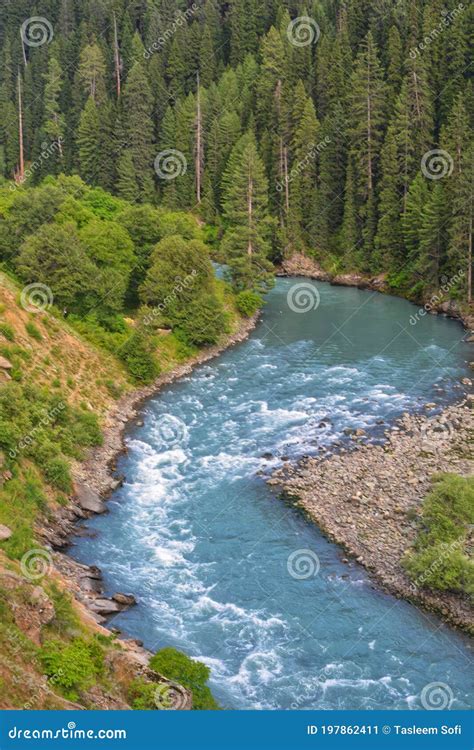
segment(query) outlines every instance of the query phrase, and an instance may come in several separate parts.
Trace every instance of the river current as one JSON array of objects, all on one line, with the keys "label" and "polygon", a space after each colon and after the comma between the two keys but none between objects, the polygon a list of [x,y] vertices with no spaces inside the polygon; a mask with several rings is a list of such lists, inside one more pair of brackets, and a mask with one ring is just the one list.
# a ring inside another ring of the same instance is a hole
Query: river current
[{"label": "river current", "polygon": [[[423,688],[437,682],[449,687],[452,708],[466,708],[472,703],[472,651],[468,639],[411,605],[380,592],[359,565],[342,563],[342,552],[265,484],[265,475],[285,457],[292,459],[348,441],[344,429],[361,427],[376,440],[400,413],[422,409],[426,402],[447,403],[460,395],[460,378],[470,374],[466,360],[473,355],[460,324],[439,316],[417,316],[417,308],[405,301],[375,293],[304,280],[280,279],[268,297],[261,320],[249,339],[165,389],[143,406],[143,426],[132,425],[127,434],[128,453],[118,463],[127,480],[108,502],[109,514],[87,521],[91,536],[79,537],[70,552],[81,561],[101,566],[107,592],[134,592],[140,604],[114,618],[112,624],[155,651],[170,644],[209,665],[212,674],[210,686],[223,708],[344,709],[420,708]],[[301,550],[308,550],[319,558],[319,572],[306,578],[292,576],[288,558]]]}]

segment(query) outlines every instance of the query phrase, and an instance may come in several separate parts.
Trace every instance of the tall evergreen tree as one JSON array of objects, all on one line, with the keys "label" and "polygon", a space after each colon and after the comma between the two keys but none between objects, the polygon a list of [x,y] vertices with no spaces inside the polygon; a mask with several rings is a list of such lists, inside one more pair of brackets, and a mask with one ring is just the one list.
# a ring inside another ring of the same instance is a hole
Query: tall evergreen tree
[{"label": "tall evergreen tree", "polygon": [[228,259],[234,285],[238,290],[252,288],[258,291],[266,290],[271,282],[271,265],[268,260],[270,253],[269,233],[270,227],[268,208],[268,182],[265,176],[263,164],[258,154],[254,135],[248,132],[238,142],[232,152],[224,178],[224,215],[227,227],[222,245]]}]

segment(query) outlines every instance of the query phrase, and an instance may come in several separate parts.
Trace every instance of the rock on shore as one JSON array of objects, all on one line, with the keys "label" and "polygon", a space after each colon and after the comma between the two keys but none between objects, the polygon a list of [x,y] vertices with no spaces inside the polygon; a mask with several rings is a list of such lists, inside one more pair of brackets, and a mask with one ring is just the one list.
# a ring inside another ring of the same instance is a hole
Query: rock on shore
[{"label": "rock on shore", "polygon": [[474,411],[469,396],[463,404],[448,407],[439,416],[404,415],[396,427],[387,432],[387,442],[383,445],[366,444],[350,452],[326,458],[307,458],[294,467],[286,466],[275,471],[269,482],[280,485],[286,497],[303,509],[328,537],[339,544],[378,579],[387,591],[412,601],[438,614],[447,621],[470,632],[474,632],[474,612],[466,598],[452,593],[435,592],[418,588],[406,576],[400,561],[415,539],[418,528],[416,518],[420,513],[423,500],[430,489],[430,477],[437,472],[450,472],[471,476],[473,472],[472,438],[474,433]]}]

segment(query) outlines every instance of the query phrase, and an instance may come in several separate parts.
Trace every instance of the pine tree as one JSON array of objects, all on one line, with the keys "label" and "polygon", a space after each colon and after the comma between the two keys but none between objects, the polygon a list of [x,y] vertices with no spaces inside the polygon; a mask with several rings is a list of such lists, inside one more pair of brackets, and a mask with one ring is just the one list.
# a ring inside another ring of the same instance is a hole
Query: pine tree
[{"label": "pine tree", "polygon": [[211,30],[207,25],[203,30],[200,46],[199,55],[199,69],[201,82],[204,87],[208,87],[214,79],[216,74],[216,64],[213,39]]},{"label": "pine tree", "polygon": [[398,268],[403,260],[403,244],[401,234],[401,226],[400,217],[402,208],[401,199],[397,146],[393,125],[387,132],[381,156],[381,170],[379,212],[379,218],[375,242],[376,250],[376,258],[374,262],[374,270],[382,271],[388,268]]},{"label": "pine tree", "polygon": [[442,266],[445,259],[448,239],[447,234],[447,209],[442,181],[438,181],[435,185],[428,200],[424,206],[419,234],[420,240],[417,270],[424,287],[431,291],[439,287]]},{"label": "pine tree", "polygon": [[117,176],[116,189],[119,196],[131,203],[138,201],[140,197],[140,187],[138,183],[133,154],[130,149],[125,149],[122,153],[119,158],[117,169]]},{"label": "pine tree", "polygon": [[97,43],[94,43],[85,47],[82,51],[80,57],[80,63],[78,72],[83,89],[86,95],[91,97],[97,102],[105,97],[105,77],[106,69],[104,57],[102,51]]},{"label": "pine tree", "polygon": [[153,100],[149,84],[142,64],[137,62],[130,71],[123,90],[122,102],[123,112],[124,134],[127,146],[135,172],[134,180],[139,188],[139,192],[141,200],[152,200],[154,192],[153,176],[153,124],[151,119],[153,108]]},{"label": "pine tree", "polygon": [[62,158],[63,152],[63,143],[65,132],[65,119],[60,109],[59,99],[62,83],[62,72],[59,63],[56,58],[52,57],[49,62],[48,71],[45,77],[44,104],[44,116],[43,129],[45,134],[50,140],[59,144],[57,151]]},{"label": "pine tree", "polygon": [[460,276],[460,280],[455,286],[462,299],[471,302],[472,298],[472,250],[473,216],[474,158],[474,152],[468,115],[463,100],[463,96],[459,95],[454,104],[446,126],[442,134],[441,144],[447,152],[448,158],[452,160],[452,171],[445,179],[445,194],[447,204],[450,208],[446,273],[451,278]]},{"label": "pine tree", "polygon": [[[290,211],[292,224],[298,225],[307,245],[314,245],[316,238],[313,230],[316,210],[317,194],[317,147],[320,137],[320,125],[316,115],[313,103],[309,97],[305,97],[303,109],[295,127],[292,143],[292,158],[291,183],[289,187],[290,201]],[[300,102],[295,102],[295,109],[299,110]]]},{"label": "pine tree", "polygon": [[351,134],[352,152],[358,178],[356,183],[359,205],[366,215],[366,231],[364,239],[364,264],[368,269],[373,246],[375,227],[375,197],[374,193],[378,174],[378,165],[383,135],[386,111],[386,88],[373,37],[369,32],[356,59],[351,82],[350,102],[351,106]]},{"label": "pine tree", "polygon": [[396,102],[393,122],[398,150],[399,168],[402,181],[403,211],[406,207],[406,198],[410,184],[420,167],[421,160],[424,154],[431,148],[433,135],[432,103],[431,94],[426,78],[426,72],[422,62],[418,58],[409,62],[410,69],[402,84],[401,92]]},{"label": "pine tree", "polygon": [[263,164],[258,154],[254,134],[248,133],[238,141],[232,152],[224,178],[224,214],[227,227],[222,246],[230,268],[234,285],[239,290],[252,288],[261,291],[267,288],[271,281],[271,265],[268,260],[271,248],[268,238],[269,233],[268,196],[268,182],[265,176]]},{"label": "pine tree", "polygon": [[92,96],[89,96],[81,116],[77,134],[76,141],[79,151],[79,172],[82,178],[91,185],[96,184],[97,180],[97,161],[100,151],[101,138],[100,137],[100,124],[97,106]]}]

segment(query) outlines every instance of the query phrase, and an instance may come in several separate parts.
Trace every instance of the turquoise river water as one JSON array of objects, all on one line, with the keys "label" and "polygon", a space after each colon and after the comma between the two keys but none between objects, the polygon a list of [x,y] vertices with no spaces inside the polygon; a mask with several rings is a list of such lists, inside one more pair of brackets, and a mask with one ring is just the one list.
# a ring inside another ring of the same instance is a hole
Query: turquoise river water
[{"label": "turquoise river water", "polygon": [[[421,708],[420,693],[427,684],[440,681],[452,690],[452,708],[468,708],[472,695],[472,652],[468,639],[411,605],[378,591],[360,566],[341,563],[342,552],[265,484],[265,475],[285,456],[296,458],[345,441],[344,428],[363,427],[375,440],[402,411],[421,409],[428,400],[440,405],[460,395],[459,378],[469,374],[467,360],[473,355],[459,323],[429,314],[412,322],[417,309],[405,301],[368,292],[295,279],[280,279],[268,297],[262,319],[249,339],[152,397],[143,408],[143,426],[131,426],[127,434],[128,453],[118,463],[127,480],[109,501],[109,513],[86,522],[91,534],[77,539],[71,551],[77,559],[101,566],[107,591],[134,592],[140,604],[114,618],[112,624],[155,651],[170,644],[207,663],[212,670],[211,687],[221,705],[228,708],[332,709]],[[301,580],[288,573],[288,557],[298,550],[311,550],[321,561],[318,574]],[[295,284],[305,285],[298,296]]]}]

